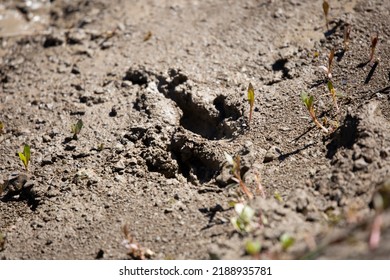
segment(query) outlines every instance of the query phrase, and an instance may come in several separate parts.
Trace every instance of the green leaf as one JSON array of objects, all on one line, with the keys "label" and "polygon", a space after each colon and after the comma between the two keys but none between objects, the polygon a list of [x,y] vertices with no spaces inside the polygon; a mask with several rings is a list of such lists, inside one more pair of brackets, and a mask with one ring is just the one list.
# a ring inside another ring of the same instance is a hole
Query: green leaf
[{"label": "green leaf", "polygon": [[239,232],[243,231],[243,229],[241,225],[238,221],[238,217],[232,217],[230,220],[235,230],[237,230]]},{"label": "green leaf", "polygon": [[290,247],[295,243],[295,239],[288,234],[289,233],[285,233],[280,237],[280,241],[283,249],[286,250]]},{"label": "green leaf", "polygon": [[309,95],[305,92],[302,92],[301,95],[301,99],[304,104],[307,108],[307,109],[311,110],[310,109],[313,105],[314,97],[312,96],[307,96]]},{"label": "green leaf", "polygon": [[334,88],[332,82],[329,80],[327,84],[329,90],[331,93]]},{"label": "green leaf", "polygon": [[255,255],[258,254],[261,250],[261,243],[258,241],[247,241],[245,245],[245,249],[247,254],[251,255]]},{"label": "green leaf", "polygon": [[251,83],[249,83],[248,90],[248,100],[251,106],[252,107],[254,103],[255,99],[254,89]]},{"label": "green leaf", "polygon": [[229,207],[234,207],[237,202],[232,200],[228,202]]},{"label": "green leaf", "polygon": [[26,159],[27,163],[30,161],[30,146],[28,145],[24,145],[24,149],[23,153]]},{"label": "green leaf", "polygon": [[76,138],[77,138],[77,136],[80,132],[83,126],[83,123],[81,119],[80,118],[77,122],[77,123],[72,125],[72,129],[73,137]]},{"label": "green leaf", "polygon": [[18,152],[19,157],[25,166],[26,160],[26,159],[23,153],[22,152]]},{"label": "green leaf", "polygon": [[305,105],[307,108],[308,94],[306,92],[302,92],[300,96],[301,98],[301,100]]},{"label": "green leaf", "polygon": [[253,111],[254,104],[255,98],[254,89],[251,83],[249,83],[248,92],[248,99],[250,106],[249,122],[251,122]]},{"label": "green leaf", "polygon": [[283,198],[281,196],[279,192],[275,191],[274,196],[274,198],[280,202],[283,202]]},{"label": "green leaf", "polygon": [[313,96],[309,96],[307,104],[309,105],[307,105],[309,109],[313,106],[314,97]]},{"label": "green leaf", "polygon": [[309,108],[313,107],[313,103],[314,99],[313,95],[310,95],[308,105],[309,103]]},{"label": "green leaf", "polygon": [[27,170],[28,170],[28,166],[30,159],[30,146],[28,145],[24,145],[23,154],[22,152],[18,152],[18,155],[26,169]]}]

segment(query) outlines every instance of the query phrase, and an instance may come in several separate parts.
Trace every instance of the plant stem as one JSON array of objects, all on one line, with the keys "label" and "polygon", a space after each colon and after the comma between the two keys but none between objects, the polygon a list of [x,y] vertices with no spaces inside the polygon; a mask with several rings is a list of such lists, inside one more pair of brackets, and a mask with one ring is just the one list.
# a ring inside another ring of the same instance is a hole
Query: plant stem
[{"label": "plant stem", "polygon": [[240,170],[241,169],[239,169],[234,172],[234,176],[236,177],[236,181],[240,186],[243,192],[247,195],[249,199],[253,199],[253,195],[246,186],[241,177],[240,172],[239,174]]},{"label": "plant stem", "polygon": [[310,115],[315,124],[320,128],[326,133],[328,134],[329,132],[329,130],[322,125],[318,120],[315,115],[314,109],[312,108],[309,110],[310,114]]}]

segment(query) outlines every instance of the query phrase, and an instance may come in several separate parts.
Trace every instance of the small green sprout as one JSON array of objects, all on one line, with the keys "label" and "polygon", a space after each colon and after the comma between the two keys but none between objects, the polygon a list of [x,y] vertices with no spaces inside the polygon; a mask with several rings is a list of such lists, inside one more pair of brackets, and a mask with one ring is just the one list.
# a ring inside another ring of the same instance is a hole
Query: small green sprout
[{"label": "small green sprout", "polygon": [[283,201],[283,199],[278,191],[275,191],[274,193],[274,197],[278,202],[282,203]]},{"label": "small green sprout", "polygon": [[329,91],[331,95],[333,102],[335,108],[337,113],[339,112],[339,109],[337,101],[336,92],[331,81],[329,80],[327,84],[328,86]]},{"label": "small green sprout", "polygon": [[254,218],[255,212],[252,208],[247,205],[245,205],[242,203],[236,203],[234,207],[235,211],[238,216],[234,217],[231,218],[231,222],[236,230],[239,232],[250,232],[253,228],[253,223],[252,219]]},{"label": "small green sprout", "polygon": [[327,30],[329,30],[329,22],[328,15],[330,6],[328,2],[329,1],[323,1],[323,4],[322,4],[324,15],[325,17]]},{"label": "small green sprout", "polygon": [[322,125],[317,118],[315,113],[314,106],[314,97],[312,96],[308,96],[308,94],[304,92],[302,92],[301,95],[301,99],[304,104],[309,112],[310,115],[314,123],[327,134],[329,133],[329,130]]},{"label": "small green sprout", "polygon": [[24,145],[24,147],[23,152],[18,152],[19,158],[20,158],[22,162],[25,167],[26,171],[28,171],[28,166],[30,159],[30,146],[28,145]]},{"label": "small green sprout", "polygon": [[99,145],[98,143],[97,150],[100,151],[98,152],[103,151],[105,145],[103,144],[105,143],[100,143]]},{"label": "small green sprout", "polygon": [[233,178],[232,178],[241,188],[243,192],[247,195],[249,199],[253,199],[253,195],[249,190],[243,181],[241,177],[240,157],[238,156],[236,156],[233,160],[233,157],[227,153],[225,151],[224,153],[225,157],[228,163],[228,164],[232,166],[231,172],[233,176]]},{"label": "small green sprout", "polygon": [[81,119],[79,119],[76,124],[73,124],[71,128],[71,130],[73,134],[73,139],[77,140],[78,135],[80,132],[83,126],[83,123]]},{"label": "small green sprout", "polygon": [[372,37],[371,41],[370,52],[370,58],[369,62],[372,63],[374,60],[375,56],[375,52],[378,41],[378,33],[377,33]]},{"label": "small green sprout", "polygon": [[0,121],[0,134],[4,133],[3,132],[4,126],[3,122]]},{"label": "small green sprout", "polygon": [[248,240],[245,244],[245,249],[247,254],[253,256],[255,256],[259,254],[261,250],[261,243],[258,241],[250,241]]},{"label": "small green sprout", "polygon": [[250,105],[249,119],[249,123],[250,123],[252,118],[253,110],[254,105],[255,97],[254,89],[251,83],[249,83],[248,90],[248,101]]},{"label": "small green sprout", "polygon": [[289,248],[295,243],[295,239],[287,233],[284,233],[280,238],[280,242],[282,246],[283,250],[287,250]]},{"label": "small green sprout", "polygon": [[351,26],[350,24],[346,24],[344,27],[344,51],[347,51],[349,49],[350,37],[351,30]]}]

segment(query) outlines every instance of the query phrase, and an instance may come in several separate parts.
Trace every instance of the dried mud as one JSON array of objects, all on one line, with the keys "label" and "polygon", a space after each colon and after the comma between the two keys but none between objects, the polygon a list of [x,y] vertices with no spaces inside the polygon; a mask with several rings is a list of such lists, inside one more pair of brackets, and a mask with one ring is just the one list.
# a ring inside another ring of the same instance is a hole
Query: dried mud
[{"label": "dried mud", "polygon": [[[125,248],[123,226],[127,225],[129,239],[143,248],[145,258],[164,259],[300,259],[388,259],[390,255],[390,214],[386,208],[389,199],[390,141],[389,93],[390,83],[389,17],[390,1],[331,1],[330,30],[326,30],[321,1],[102,1],[61,1],[4,1],[0,6],[0,120],[4,127],[0,132],[0,259],[120,259],[141,257]],[[255,226],[252,231],[238,233],[229,220],[236,215],[230,202],[244,200],[255,212]],[[303,91],[314,95],[317,115],[322,119],[339,120],[339,127],[327,136],[313,124],[300,98]],[[223,152],[240,156],[243,180],[255,197],[249,201],[234,183]],[[326,76],[319,66],[326,65],[330,49],[335,49],[335,59],[332,69],[332,82],[338,93],[339,112],[335,113],[326,83]],[[375,249],[369,241],[378,214],[382,219],[381,240]],[[17,157],[24,144],[31,145],[31,161],[27,172]],[[249,106],[246,93],[249,82],[253,84],[256,98],[253,119],[249,122]],[[368,62],[371,36],[377,32],[379,37],[375,64]],[[253,257],[245,252],[246,241],[260,241],[261,252]],[[345,24],[351,24],[351,40],[348,51],[342,50]],[[84,125],[76,140],[70,129],[80,118]],[[384,201],[383,212],[374,207],[376,194],[380,194]],[[295,239],[292,246],[284,248],[280,238],[287,235]],[[266,195],[258,192],[259,181]]]}]

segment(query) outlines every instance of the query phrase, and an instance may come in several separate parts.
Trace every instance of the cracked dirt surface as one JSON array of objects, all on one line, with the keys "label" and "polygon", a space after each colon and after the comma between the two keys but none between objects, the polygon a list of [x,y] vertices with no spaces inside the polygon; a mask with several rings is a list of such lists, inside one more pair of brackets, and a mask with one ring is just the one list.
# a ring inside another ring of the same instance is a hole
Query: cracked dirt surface
[{"label": "cracked dirt surface", "polygon": [[[0,120],[4,127],[0,131],[0,259],[112,259],[135,258],[123,244],[123,226],[127,224],[129,233],[140,246],[152,250],[145,256],[156,259],[246,259],[253,258],[386,259],[390,257],[390,216],[388,212],[390,156],[389,93],[390,84],[389,45],[389,1],[330,1],[330,30],[326,30],[321,1],[182,1],[103,1],[42,1],[3,1],[0,5]],[[229,220],[236,215],[231,202],[243,201],[255,211],[255,227],[249,232],[238,233]],[[321,119],[339,120],[339,127],[332,133],[326,136],[315,126],[300,99],[303,90],[314,96],[316,112]],[[242,179],[256,198],[249,200],[234,183],[223,152],[240,156]],[[331,48],[336,50],[332,71],[332,82],[338,94],[339,114],[335,113],[321,66],[326,65]],[[375,250],[369,240],[378,214],[382,218],[381,239]],[[250,82],[255,87],[255,105],[252,122],[248,120],[247,88]],[[31,162],[26,172],[17,155],[25,143],[31,145]],[[379,39],[376,53],[379,63],[368,63],[371,38],[377,32]],[[261,253],[251,256],[245,252],[247,240],[261,242]],[[352,27],[349,50],[343,51],[343,34],[347,23]],[[81,118],[84,125],[77,139],[73,139],[70,127]],[[292,246],[284,249],[280,238],[287,235],[295,240]],[[384,201],[382,212],[374,205],[379,193]],[[265,191],[265,198],[256,190],[259,180]]]}]

